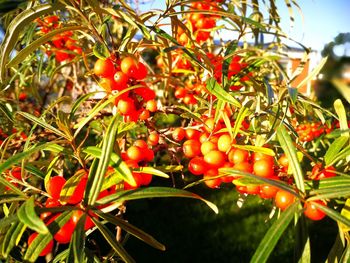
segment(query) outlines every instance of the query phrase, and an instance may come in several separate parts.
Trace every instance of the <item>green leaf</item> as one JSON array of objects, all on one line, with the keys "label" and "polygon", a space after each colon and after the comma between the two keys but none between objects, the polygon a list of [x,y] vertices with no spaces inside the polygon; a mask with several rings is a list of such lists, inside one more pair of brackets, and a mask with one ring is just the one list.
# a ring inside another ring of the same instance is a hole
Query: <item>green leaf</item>
[{"label": "green leaf", "polygon": [[335,198],[350,197],[350,185],[344,185],[346,186],[329,187],[321,189],[310,191],[310,195],[316,195],[311,197],[307,200],[317,200],[322,199]]},{"label": "green leaf", "polygon": [[283,150],[285,153],[289,161],[289,163],[292,169],[293,175],[296,185],[298,189],[301,193],[305,193],[304,178],[302,170],[295,150],[295,146],[294,146],[290,136],[284,126],[280,126],[277,130],[277,137]]},{"label": "green leaf", "polygon": [[8,226],[12,224],[11,223],[18,221],[18,219],[17,215],[13,214],[15,215],[12,215],[6,216],[0,219],[0,227],[1,231],[4,229],[8,230]]},{"label": "green leaf", "polygon": [[[315,190],[327,188],[333,188],[345,186],[349,186],[350,184],[350,176],[334,176],[336,177],[326,178],[325,178],[321,180],[317,180],[311,181],[311,188]],[[310,184],[308,180],[306,184]]]},{"label": "green leaf", "polygon": [[0,82],[4,82],[6,75],[7,68],[6,67],[7,61],[11,52],[16,45],[17,42],[22,29],[32,22],[35,19],[45,14],[51,13],[56,10],[57,10],[64,6],[58,2],[53,3],[55,4],[43,4],[31,7],[31,8],[24,11],[19,14],[13,19],[8,28],[4,37],[0,50]]},{"label": "green leaf", "polygon": [[117,130],[117,115],[111,121],[108,127],[102,144],[101,155],[96,171],[90,171],[88,179],[88,184],[92,188],[87,187],[89,191],[86,192],[87,202],[89,205],[93,205],[97,199],[103,184],[103,180],[107,170],[111,157],[115,143],[116,136]]},{"label": "green leaf", "polygon": [[219,85],[215,79],[216,78],[210,78],[207,82],[207,83],[206,87],[209,92],[217,97],[217,98],[222,100],[236,107],[240,108],[241,106],[240,102],[234,98]]},{"label": "green leaf", "polygon": [[313,204],[320,210],[324,212],[328,216],[339,223],[343,224],[345,227],[350,228],[350,219],[347,218],[343,216],[334,210],[324,205],[319,204],[315,202]]},{"label": "green leaf", "polygon": [[116,202],[114,201],[122,202],[130,200],[135,200],[139,199],[152,198],[176,197],[191,198],[197,199],[202,201],[212,209],[216,213],[218,213],[218,208],[212,203],[204,199],[198,195],[184,190],[174,188],[164,187],[148,187],[146,188],[141,188],[133,190],[121,191],[117,193],[107,196],[98,200],[97,204],[107,204],[111,202]]},{"label": "green leaf", "polygon": [[[136,186],[136,183],[134,178],[129,168],[126,163],[122,160],[120,156],[115,153],[112,153],[111,156],[110,163],[108,164],[114,168],[116,173],[127,182],[132,186]],[[101,158],[101,154],[102,150],[100,148],[93,146],[89,146],[84,149],[83,152],[91,155],[95,157],[96,158]]]},{"label": "green leaf", "polygon": [[56,128],[45,122],[45,121],[30,114],[25,112],[18,112],[19,115],[21,115],[26,118],[44,128],[54,133],[59,136],[68,139],[66,140],[70,140],[71,138],[67,136],[67,135]]},{"label": "green leaf", "polygon": [[83,95],[81,96],[75,101],[71,107],[71,109],[69,119],[71,121],[73,121],[74,116],[76,112],[80,107],[82,103],[83,103],[92,96],[96,95],[97,94],[102,92],[100,91],[94,91],[96,92],[91,92]]},{"label": "green leaf", "polygon": [[126,221],[116,216],[107,213],[103,213],[98,211],[96,211],[96,215],[97,214],[102,218],[106,220],[106,221],[118,226],[127,232],[153,247],[160,250],[165,251],[165,247],[164,245],[160,243],[150,235],[146,233],[140,229],[132,225]]},{"label": "green leaf", "polygon": [[36,261],[39,256],[41,252],[48,244],[52,239],[55,233],[59,231],[68,221],[71,217],[71,211],[65,211],[60,215],[52,222],[48,225],[49,232],[45,234],[38,234],[31,244],[28,248],[24,256],[24,261],[32,262],[36,262]]},{"label": "green leaf", "polygon": [[249,109],[246,107],[242,106],[242,108],[240,108],[237,118],[236,118],[232,133],[234,138],[236,137],[242,125],[243,120],[244,122],[245,117],[249,115]]},{"label": "green leaf", "polygon": [[299,89],[305,85],[306,85],[309,80],[314,79],[314,77],[318,74],[325,64],[328,58],[329,57],[324,57],[326,58],[323,58],[317,66],[317,67],[314,68],[310,74],[297,85],[296,89]]},{"label": "green leaf", "polygon": [[133,172],[140,173],[145,173],[154,175],[165,178],[170,178],[168,177],[170,176],[165,173],[152,167],[139,167],[141,168],[134,169]]},{"label": "green leaf", "polygon": [[[346,130],[349,128],[348,126],[346,114],[346,111],[342,102],[340,99],[337,99],[334,103],[334,107],[337,114],[339,118],[340,131],[341,130]],[[349,133],[342,133],[341,137],[342,136],[344,136],[349,137]]]},{"label": "green leaf", "polygon": [[233,147],[236,148],[245,150],[254,152],[261,153],[271,156],[275,156],[275,152],[270,148],[258,146],[250,145],[244,145],[232,144]]},{"label": "green leaf", "polygon": [[250,262],[253,263],[262,263],[267,261],[269,256],[274,249],[278,241],[294,217],[294,215],[297,211],[298,205],[299,207],[299,202],[295,202],[295,203],[288,207],[285,211],[281,213],[281,215],[272,225],[267,232],[264,237],[261,241],[252,258]]},{"label": "green leaf", "polygon": [[93,221],[99,230],[106,240],[111,246],[118,255],[127,263],[134,263],[135,261],[115,239],[115,236],[101,223],[97,220],[93,218],[92,219]]},{"label": "green leaf", "polygon": [[[344,206],[341,211],[341,215],[350,220],[350,199],[349,197],[346,201]],[[341,224],[340,226],[343,232],[347,232],[350,231],[350,227],[345,227],[345,226]]]},{"label": "green leaf", "polygon": [[68,262],[83,262],[84,255],[85,241],[85,232],[84,228],[86,220],[86,213],[83,213],[78,222],[73,233],[69,247]]},{"label": "green leaf", "polygon": [[290,96],[292,102],[294,105],[297,100],[298,94],[298,89],[290,87],[288,87],[288,92]]},{"label": "green leaf", "polygon": [[45,35],[34,41],[29,45],[19,51],[17,54],[7,65],[8,68],[15,66],[24,61],[25,59],[28,55],[36,50],[42,45],[48,42],[52,38],[57,35],[64,32],[71,31],[81,30],[85,28],[86,27],[80,26],[67,26],[69,27],[65,27],[57,29],[56,29],[45,34]]},{"label": "green leaf", "polygon": [[96,42],[93,49],[93,54],[97,57],[104,60],[108,58],[110,55],[109,51],[105,44],[100,42]]},{"label": "green leaf", "polygon": [[18,201],[22,201],[26,200],[26,198],[22,196],[20,196],[16,194],[3,194],[5,195],[0,195],[0,204],[6,203],[10,203]]},{"label": "green leaf", "polygon": [[9,254],[14,246],[17,246],[26,228],[26,225],[21,222],[14,222],[7,232],[6,233],[5,237],[2,241],[2,255],[6,258]]},{"label": "green leaf", "polygon": [[[2,173],[6,170],[10,168],[21,161],[22,160],[34,153],[43,150],[50,150],[59,151],[64,149],[60,146],[52,142],[48,142],[34,147],[26,150],[26,151],[21,152],[9,158],[4,162],[0,164],[0,174]],[[26,196],[26,194],[9,182],[1,176],[0,177],[0,183],[8,187],[16,193],[22,196]]]},{"label": "green leaf", "polygon": [[348,137],[342,136],[341,136],[335,140],[329,147],[324,157],[325,162],[326,166],[329,166],[339,153],[348,140]]},{"label": "green leaf", "polygon": [[45,234],[49,232],[45,224],[39,217],[36,213],[35,210],[34,196],[31,196],[18,210],[18,217],[20,221],[33,230],[39,233]]}]

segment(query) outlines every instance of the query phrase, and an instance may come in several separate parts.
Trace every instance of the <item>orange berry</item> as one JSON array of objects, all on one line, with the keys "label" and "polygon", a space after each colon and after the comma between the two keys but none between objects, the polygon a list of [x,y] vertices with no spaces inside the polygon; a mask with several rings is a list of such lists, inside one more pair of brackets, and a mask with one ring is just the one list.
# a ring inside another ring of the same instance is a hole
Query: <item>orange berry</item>
[{"label": "orange berry", "polygon": [[94,72],[97,76],[106,78],[113,77],[114,71],[114,66],[113,62],[109,59],[98,59],[95,63],[94,68]]},{"label": "orange berry", "polygon": [[223,151],[221,152],[226,152],[231,148],[232,140],[230,135],[228,134],[224,134],[220,136],[218,140],[218,150]]},{"label": "orange berry", "polygon": [[210,151],[217,150],[217,145],[214,143],[210,141],[206,141],[202,143],[201,148],[201,153],[204,155],[210,152]]},{"label": "orange berry", "polygon": [[150,100],[146,102],[146,109],[150,112],[156,112],[157,110],[157,102],[154,100]]},{"label": "orange berry", "polygon": [[142,149],[137,146],[132,146],[128,148],[126,152],[127,156],[130,160],[135,160],[133,161],[140,162],[144,158]]},{"label": "orange berry", "polygon": [[212,167],[218,168],[223,166],[226,160],[226,155],[223,153],[219,151],[215,150],[209,152],[204,155],[204,161],[209,165]]},{"label": "orange berry", "polygon": [[172,138],[176,141],[178,142],[183,140],[186,134],[184,129],[181,127],[177,127],[179,128],[175,128],[172,133]]},{"label": "orange berry", "polygon": [[199,141],[197,140],[191,139],[186,141],[185,141],[182,148],[183,150],[184,156],[188,158],[192,158],[199,155],[201,151],[200,152],[201,145]]}]

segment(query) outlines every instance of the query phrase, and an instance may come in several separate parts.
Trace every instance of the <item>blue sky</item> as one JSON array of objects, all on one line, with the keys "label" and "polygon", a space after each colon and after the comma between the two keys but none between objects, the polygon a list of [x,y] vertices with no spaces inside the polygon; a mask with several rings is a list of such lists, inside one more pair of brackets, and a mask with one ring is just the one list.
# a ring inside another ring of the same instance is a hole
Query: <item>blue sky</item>
[{"label": "blue sky", "polygon": [[[295,22],[293,28],[291,27],[288,10],[284,0],[276,0],[281,17],[281,26],[286,33],[295,40],[315,50],[323,50],[324,45],[332,41],[337,34],[340,33],[350,32],[350,0],[296,0],[298,3],[302,11],[302,16],[297,8],[293,8],[294,12]],[[164,9],[165,5],[165,0],[147,0],[148,4],[141,7],[142,11],[145,11],[150,8],[155,9],[155,8]],[[350,47],[348,43],[347,47],[349,56]]]}]

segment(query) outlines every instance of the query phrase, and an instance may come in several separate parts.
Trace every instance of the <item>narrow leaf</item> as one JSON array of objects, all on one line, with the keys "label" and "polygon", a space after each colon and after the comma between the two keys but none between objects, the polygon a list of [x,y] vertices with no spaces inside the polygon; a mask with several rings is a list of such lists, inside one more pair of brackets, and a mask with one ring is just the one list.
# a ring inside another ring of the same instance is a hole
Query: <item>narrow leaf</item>
[{"label": "narrow leaf", "polygon": [[334,210],[326,206],[319,204],[315,202],[313,204],[320,210],[327,214],[327,216],[328,216],[339,223],[343,224],[345,227],[350,228],[350,219],[347,218],[343,216]]},{"label": "narrow leaf", "polygon": [[99,230],[106,240],[111,246],[118,255],[127,263],[134,263],[135,261],[126,251],[116,240],[114,235],[101,223],[97,220],[93,218],[92,219],[93,221]]},{"label": "narrow leaf", "polygon": [[49,232],[45,224],[39,217],[36,213],[35,210],[34,196],[30,196],[32,197],[26,201],[18,210],[18,217],[20,221],[26,225],[26,226],[39,233],[45,234]]},{"label": "narrow leaf", "polygon": [[69,248],[68,262],[83,262],[84,255],[85,241],[85,232],[84,228],[86,220],[86,213],[83,213],[78,222],[73,233]]},{"label": "narrow leaf", "polygon": [[216,78],[210,78],[207,82],[206,89],[207,87],[207,90],[218,98],[226,102],[231,104],[236,107],[240,108],[241,106],[240,102],[234,98],[219,85],[215,79]]},{"label": "narrow leaf", "polygon": [[107,213],[103,213],[98,211],[95,212],[102,218],[111,223],[120,227],[127,232],[133,235],[153,247],[163,251],[165,250],[165,246],[164,245],[160,243],[150,235],[146,233],[140,229],[132,225],[126,221],[116,216]]},{"label": "narrow leaf", "polygon": [[212,203],[204,199],[198,195],[184,190],[174,188],[164,187],[148,187],[146,188],[140,188],[135,190],[131,190],[123,191],[113,194],[103,198],[99,199],[97,203],[100,204],[107,204],[111,202],[116,202],[114,201],[122,202],[130,200],[134,200],[148,198],[156,198],[173,197],[177,197],[192,198],[200,200],[207,204],[215,213],[218,213],[218,208]]},{"label": "narrow leaf", "polygon": [[6,258],[9,254],[11,251],[13,247],[17,246],[26,228],[26,225],[21,222],[14,222],[7,232],[3,240],[2,241],[2,255]]},{"label": "narrow leaf", "polygon": [[342,136],[341,136],[335,140],[329,147],[324,157],[325,163],[327,167],[334,159],[335,159],[337,155],[341,150],[348,140],[348,137]]},{"label": "narrow leaf", "polygon": [[297,211],[298,205],[299,207],[299,202],[295,202],[295,203],[288,207],[281,215],[272,225],[267,232],[264,237],[261,241],[252,258],[250,262],[253,263],[262,263],[267,261],[269,256],[274,249],[278,241],[294,217],[294,215]]},{"label": "narrow leaf", "polygon": [[292,168],[293,176],[297,187],[301,193],[305,193],[304,178],[302,170],[300,166],[300,162],[299,162],[296,151],[290,136],[284,126],[280,126],[277,130],[277,137],[279,141],[281,146],[287,157]]}]

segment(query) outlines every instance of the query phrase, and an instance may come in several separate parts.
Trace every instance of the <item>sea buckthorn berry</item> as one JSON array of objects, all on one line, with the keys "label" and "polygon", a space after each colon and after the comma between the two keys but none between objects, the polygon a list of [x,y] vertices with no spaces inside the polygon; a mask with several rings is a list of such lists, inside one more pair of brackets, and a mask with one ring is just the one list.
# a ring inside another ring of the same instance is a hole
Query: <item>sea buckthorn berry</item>
[{"label": "sea buckthorn berry", "polygon": [[248,185],[247,184],[246,189],[247,194],[254,195],[256,195],[260,193],[260,185]]},{"label": "sea buckthorn berry", "polygon": [[184,156],[188,158],[192,158],[199,155],[201,151],[201,149],[200,151],[201,145],[199,141],[194,139],[190,139],[190,140],[185,141],[182,148],[183,150]]},{"label": "sea buckthorn berry", "polygon": [[204,155],[204,161],[211,167],[213,167],[218,168],[223,166],[226,160],[226,155],[223,153],[217,150],[214,150],[209,152]]},{"label": "sea buckthorn berry", "polygon": [[94,68],[94,72],[97,76],[106,78],[113,77],[114,73],[114,66],[113,62],[109,59],[108,58],[106,59],[98,59],[95,63]]},{"label": "sea buckthorn berry", "polygon": [[267,185],[262,185],[260,188],[260,197],[265,199],[274,198],[279,189],[278,188],[271,185],[269,185],[265,184]]},{"label": "sea buckthorn berry", "polygon": [[139,95],[145,102],[147,102],[151,100],[155,99],[156,96],[155,91],[146,86],[142,87],[136,88],[133,90],[135,94]]},{"label": "sea buckthorn berry", "polygon": [[326,215],[325,213],[315,206],[315,203],[320,204],[318,205],[326,206],[326,204],[320,200],[315,200],[317,201],[309,201],[305,202],[304,207],[304,215],[312,220],[319,221],[317,220],[322,220]]},{"label": "sea buckthorn berry", "polygon": [[174,96],[178,99],[182,98],[187,94],[187,90],[185,88],[179,87],[177,88],[176,88]]},{"label": "sea buckthorn berry", "polygon": [[133,144],[135,146],[139,147],[141,149],[148,149],[148,146],[146,141],[139,139],[140,140],[136,140]]},{"label": "sea buckthorn berry", "polygon": [[195,175],[200,175],[207,171],[208,166],[204,160],[204,158],[202,157],[198,157],[198,156],[191,159],[188,165],[188,168],[191,173]]},{"label": "sea buckthorn berry", "polygon": [[146,109],[150,112],[156,112],[157,110],[157,102],[154,100],[150,100],[146,102]]},{"label": "sea buckthorn berry", "polygon": [[146,119],[150,118],[150,113],[149,111],[145,109],[146,110],[142,110],[139,116],[139,119],[142,120],[148,120]]},{"label": "sea buckthorn berry", "polygon": [[128,148],[126,152],[128,159],[133,160],[137,162],[138,162],[142,161],[144,157],[142,149],[137,146],[132,146]]},{"label": "sea buckthorn berry", "polygon": [[228,157],[229,161],[235,164],[241,163],[243,162],[247,162],[249,159],[249,152],[245,150],[241,149],[233,149],[229,152]]},{"label": "sea buckthorn berry", "polygon": [[252,155],[252,159],[255,163],[255,161],[265,160],[272,163],[273,165],[274,161],[274,157],[260,152],[254,152]]},{"label": "sea buckthorn berry", "polygon": [[128,83],[127,85],[129,79],[127,75],[121,71],[117,71],[114,75],[114,78],[115,84],[112,88],[113,90],[117,90],[120,91],[128,87]]},{"label": "sea buckthorn berry", "polygon": [[123,99],[119,100],[117,107],[119,111],[122,115],[129,115],[135,112],[136,111],[135,107],[135,103],[133,99],[129,98],[125,99]]},{"label": "sea buckthorn berry", "polygon": [[50,196],[55,199],[59,199],[60,197],[60,193],[63,187],[66,182],[65,178],[64,178],[61,176],[55,176],[51,178],[50,178],[47,184],[47,191]]},{"label": "sea buckthorn berry", "polygon": [[137,72],[138,68],[138,62],[132,57],[128,56],[123,59],[122,60],[120,65],[121,71],[130,77],[134,77],[132,76]]},{"label": "sea buckthorn berry", "polygon": [[226,152],[231,148],[231,144],[234,143],[232,140],[230,135],[228,134],[224,134],[219,137],[217,145],[218,145],[218,150],[223,151],[221,152]]},{"label": "sea buckthorn berry", "polygon": [[201,133],[197,130],[195,129],[189,128],[185,130],[185,137],[188,139],[195,139],[197,140],[199,138],[200,134]]},{"label": "sea buckthorn berry", "polygon": [[181,127],[177,127],[179,128],[175,128],[172,133],[172,137],[175,141],[179,142],[183,140],[186,134],[185,130]]},{"label": "sea buckthorn berry", "polygon": [[253,165],[253,171],[255,175],[263,177],[270,177],[274,175],[273,162],[272,162],[267,159],[260,159],[262,160],[255,161]]},{"label": "sea buckthorn berry", "polygon": [[210,141],[206,141],[202,143],[201,148],[201,153],[204,155],[214,150],[217,150],[217,145],[214,143]]},{"label": "sea buckthorn berry", "polygon": [[154,131],[155,132],[152,132],[150,133],[147,141],[150,145],[154,146],[158,144],[159,142],[159,135],[158,133]]},{"label": "sea buckthorn berry", "polygon": [[[252,173],[253,168],[251,164],[248,162],[243,162],[235,164],[232,168],[239,171],[248,173]],[[242,176],[243,175],[235,174],[230,175],[233,176],[236,178],[241,178]]]},{"label": "sea buckthorn berry", "polygon": [[295,200],[295,196],[292,194],[288,192],[283,190],[279,190],[276,194],[275,198],[275,202],[276,206],[282,210],[282,211],[284,210],[292,204]]}]

